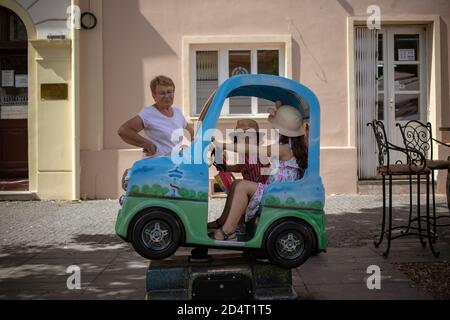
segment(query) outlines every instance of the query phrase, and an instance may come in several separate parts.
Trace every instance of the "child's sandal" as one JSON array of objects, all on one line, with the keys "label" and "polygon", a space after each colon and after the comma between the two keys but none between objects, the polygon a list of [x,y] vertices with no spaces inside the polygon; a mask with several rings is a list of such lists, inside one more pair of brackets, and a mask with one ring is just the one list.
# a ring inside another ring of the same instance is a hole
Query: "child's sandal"
[{"label": "child's sandal", "polygon": [[215,240],[224,241],[237,241],[238,239],[236,232],[231,232],[233,233],[228,234],[224,232],[223,227],[220,227],[218,230],[222,233],[223,237],[223,239],[217,239]]}]

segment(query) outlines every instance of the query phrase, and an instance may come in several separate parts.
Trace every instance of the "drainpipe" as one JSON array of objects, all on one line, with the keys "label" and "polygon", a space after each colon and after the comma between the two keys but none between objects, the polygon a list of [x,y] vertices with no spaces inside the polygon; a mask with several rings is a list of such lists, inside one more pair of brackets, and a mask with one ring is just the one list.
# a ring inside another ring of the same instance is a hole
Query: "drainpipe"
[{"label": "drainpipe", "polygon": [[[72,138],[73,136],[72,151],[73,156],[72,163],[72,169],[73,173],[72,177],[72,200],[80,200],[80,146],[79,113],[79,38],[79,32],[72,24],[71,33],[71,50],[72,86],[71,90],[72,98]],[[79,0],[71,0],[71,6],[79,6]]]}]

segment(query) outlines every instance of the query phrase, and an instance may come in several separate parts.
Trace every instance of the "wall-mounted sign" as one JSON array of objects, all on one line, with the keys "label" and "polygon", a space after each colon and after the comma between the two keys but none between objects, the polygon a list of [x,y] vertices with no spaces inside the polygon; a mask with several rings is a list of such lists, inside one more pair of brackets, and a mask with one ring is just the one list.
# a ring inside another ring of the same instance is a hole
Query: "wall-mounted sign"
[{"label": "wall-mounted sign", "polygon": [[55,84],[41,84],[41,100],[47,101],[56,100],[67,100],[68,98],[68,84],[64,83],[57,83]]},{"label": "wall-mounted sign", "polygon": [[27,119],[28,117],[28,108],[27,104],[22,106],[2,106],[0,109],[0,120],[8,120],[13,119],[17,120],[22,119]]},{"label": "wall-mounted sign", "polygon": [[28,75],[16,75],[15,78],[15,87],[18,88],[27,88],[28,86]]},{"label": "wall-mounted sign", "polygon": [[28,94],[18,94],[20,95],[14,94],[16,95],[4,95],[0,96],[0,106],[15,106],[28,105]]},{"label": "wall-mounted sign", "polygon": [[415,49],[399,49],[399,54],[398,52],[399,60],[400,61],[416,61],[416,58]]},{"label": "wall-mounted sign", "polygon": [[14,82],[15,78],[14,80],[15,71],[13,70],[2,70],[1,74],[2,86],[3,87],[14,87],[15,83]]}]

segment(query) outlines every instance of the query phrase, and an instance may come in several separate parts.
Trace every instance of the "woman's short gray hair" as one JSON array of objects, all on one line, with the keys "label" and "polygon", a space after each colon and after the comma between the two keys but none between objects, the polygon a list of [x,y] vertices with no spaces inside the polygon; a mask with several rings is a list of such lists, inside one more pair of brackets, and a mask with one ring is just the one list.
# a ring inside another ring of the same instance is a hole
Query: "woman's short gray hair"
[{"label": "woman's short gray hair", "polygon": [[172,86],[175,90],[175,86],[173,81],[169,77],[162,75],[156,77],[151,81],[150,86],[152,93],[155,94],[157,86]]}]

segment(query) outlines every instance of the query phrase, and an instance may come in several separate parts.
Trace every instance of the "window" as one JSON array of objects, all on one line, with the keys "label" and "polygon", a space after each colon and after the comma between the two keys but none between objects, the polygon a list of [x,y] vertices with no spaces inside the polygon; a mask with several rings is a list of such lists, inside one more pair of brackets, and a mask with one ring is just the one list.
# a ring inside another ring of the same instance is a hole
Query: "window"
[{"label": "window", "polygon": [[4,7],[0,7],[0,41],[27,41],[27,34],[26,27],[18,16],[12,11]]},{"label": "window", "polygon": [[[251,74],[251,50],[230,50],[228,55],[229,61],[229,77],[246,74]],[[229,100],[229,113],[233,115],[248,114],[252,113],[252,97],[234,97]]]},{"label": "window", "polygon": [[26,41],[27,39],[27,34],[25,26],[18,16],[14,15],[10,16],[9,36],[9,40],[12,41]]},{"label": "window", "polygon": [[10,10],[0,6],[0,120],[11,119],[25,119],[29,116],[27,108],[28,104],[28,50],[27,35],[25,26],[18,16]]},{"label": "window", "polygon": [[[198,116],[207,100],[217,87],[229,78],[237,75],[248,74],[268,74],[286,76],[281,70],[284,70],[284,60],[282,54],[283,51],[282,46],[248,46],[244,45],[233,47],[226,45],[221,45],[216,47],[209,46],[193,48],[194,64],[193,84],[191,93],[192,97],[191,101],[195,104],[191,109],[192,116]],[[234,97],[226,100],[222,110],[222,116],[238,116],[242,115],[251,116],[264,115],[268,113],[268,108],[273,106],[273,102],[261,99],[250,97]]]},{"label": "window", "polygon": [[214,91],[218,86],[218,51],[197,51],[196,54],[196,86],[197,90],[196,99],[196,115],[200,114],[203,107],[207,100]]},{"label": "window", "polygon": [[[279,55],[277,50],[258,50],[258,74],[263,74],[278,75],[280,74],[279,69],[280,71],[279,60]],[[273,107],[273,102],[262,99],[258,99],[258,112],[263,114],[268,113],[268,108]]]}]

